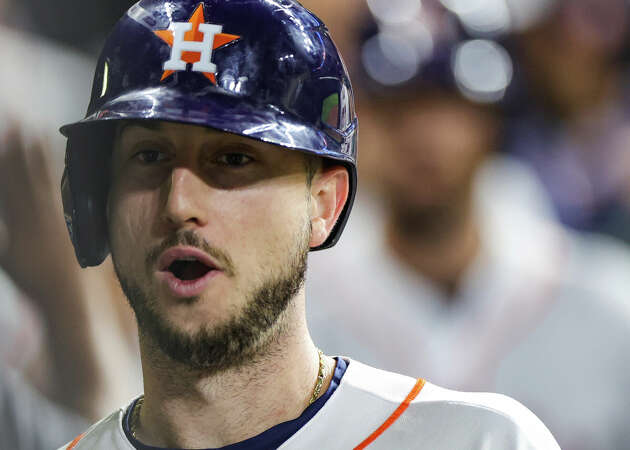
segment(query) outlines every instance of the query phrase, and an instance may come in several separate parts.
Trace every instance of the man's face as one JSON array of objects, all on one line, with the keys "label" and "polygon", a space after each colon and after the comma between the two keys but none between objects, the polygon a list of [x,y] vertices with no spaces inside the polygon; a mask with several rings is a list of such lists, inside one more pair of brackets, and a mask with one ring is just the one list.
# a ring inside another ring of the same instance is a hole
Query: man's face
[{"label": "man's face", "polygon": [[446,207],[469,193],[469,189],[479,164],[492,147],[495,131],[489,115],[453,95],[435,94],[422,99],[411,99],[387,106],[383,111],[387,128],[388,146],[381,153],[383,180],[389,198],[400,203],[400,207],[410,211],[420,211]]},{"label": "man's face", "polygon": [[309,239],[309,194],[304,156],[300,153],[241,137],[194,126],[161,122],[151,126],[133,123],[123,128],[116,138],[112,164],[112,183],[108,203],[109,238],[114,263],[122,286],[137,316],[141,333],[154,341],[162,351],[176,360],[201,368],[217,370],[240,364],[257,353],[278,331],[280,317],[302,285]]}]

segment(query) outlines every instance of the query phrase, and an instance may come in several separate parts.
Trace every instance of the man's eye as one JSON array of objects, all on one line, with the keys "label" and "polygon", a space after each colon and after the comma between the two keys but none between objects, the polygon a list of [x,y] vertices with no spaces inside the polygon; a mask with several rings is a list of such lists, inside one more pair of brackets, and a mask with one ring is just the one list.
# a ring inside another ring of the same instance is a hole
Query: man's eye
[{"label": "man's eye", "polygon": [[164,152],[157,150],[144,150],[135,154],[135,158],[139,160],[142,164],[152,164],[164,161],[164,160],[168,159],[168,154]]},{"label": "man's eye", "polygon": [[240,153],[227,153],[220,156],[217,160],[218,163],[224,165],[234,167],[239,167],[244,166],[248,164],[252,161],[252,158],[244,154]]}]

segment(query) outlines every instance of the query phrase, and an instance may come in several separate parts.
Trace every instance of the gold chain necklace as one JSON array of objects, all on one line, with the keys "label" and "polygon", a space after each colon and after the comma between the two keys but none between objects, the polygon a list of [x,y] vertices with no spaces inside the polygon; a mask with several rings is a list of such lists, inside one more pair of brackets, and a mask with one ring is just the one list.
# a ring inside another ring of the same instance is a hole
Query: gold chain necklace
[{"label": "gold chain necklace", "polygon": [[322,350],[318,349],[319,365],[318,375],[314,389],[309,404],[310,406],[314,402],[319,398],[325,375],[324,371],[325,367],[325,363]]},{"label": "gold chain necklace", "polygon": [[136,431],[139,421],[140,412],[144,399],[144,395],[141,395],[137,401],[133,406],[131,413],[129,426],[131,435],[137,440]]},{"label": "gold chain necklace", "polygon": [[[319,398],[324,379],[325,379],[325,364],[323,352],[318,349],[319,367],[317,379],[309,402],[309,406]],[[139,422],[140,412],[144,399],[144,395],[141,395],[134,405],[131,413],[129,426],[131,435],[137,440],[136,432]]]}]

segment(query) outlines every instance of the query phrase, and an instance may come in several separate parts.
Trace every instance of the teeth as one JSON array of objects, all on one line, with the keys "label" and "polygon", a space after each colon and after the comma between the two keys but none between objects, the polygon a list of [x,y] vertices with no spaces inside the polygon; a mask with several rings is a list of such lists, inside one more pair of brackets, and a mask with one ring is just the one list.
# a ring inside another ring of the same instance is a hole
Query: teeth
[{"label": "teeth", "polygon": [[181,258],[178,258],[178,261],[197,261],[197,258],[193,257],[185,257]]}]

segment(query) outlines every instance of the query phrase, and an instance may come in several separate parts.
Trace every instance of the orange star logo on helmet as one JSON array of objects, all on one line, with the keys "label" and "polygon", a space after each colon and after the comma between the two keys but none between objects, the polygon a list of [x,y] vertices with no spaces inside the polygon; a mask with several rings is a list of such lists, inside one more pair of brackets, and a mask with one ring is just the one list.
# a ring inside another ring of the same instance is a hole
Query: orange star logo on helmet
[{"label": "orange star logo on helmet", "polygon": [[192,71],[200,72],[214,84],[216,84],[216,65],[211,62],[212,52],[240,38],[238,35],[222,33],[222,25],[205,23],[203,4],[199,4],[187,22],[172,22],[168,29],[153,31],[156,35],[171,47],[170,59],[164,63],[161,81],[163,81],[177,71],[186,70],[187,64],[192,64]]}]

